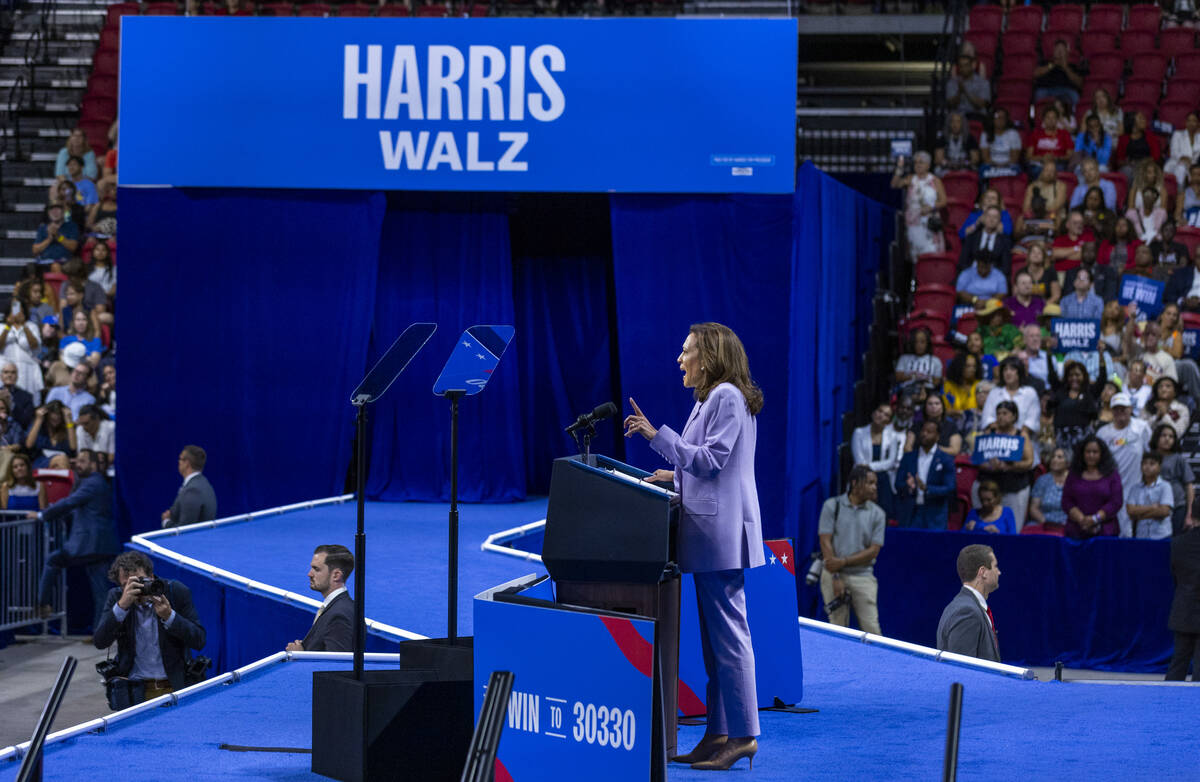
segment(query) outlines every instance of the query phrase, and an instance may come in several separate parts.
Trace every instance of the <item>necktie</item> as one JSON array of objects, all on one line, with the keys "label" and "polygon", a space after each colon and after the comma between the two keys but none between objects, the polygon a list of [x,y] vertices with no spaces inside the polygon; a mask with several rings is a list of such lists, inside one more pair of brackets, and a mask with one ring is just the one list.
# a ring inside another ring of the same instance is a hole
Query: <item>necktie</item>
[{"label": "necktie", "polygon": [[[314,625],[316,622],[325,611],[328,606],[326,604],[322,604],[316,615],[314,619]],[[989,611],[989,618],[990,616],[990,609]]]},{"label": "necktie", "polygon": [[991,625],[991,629],[998,649],[998,634],[995,623],[993,614],[989,606],[988,608],[985,609]]}]

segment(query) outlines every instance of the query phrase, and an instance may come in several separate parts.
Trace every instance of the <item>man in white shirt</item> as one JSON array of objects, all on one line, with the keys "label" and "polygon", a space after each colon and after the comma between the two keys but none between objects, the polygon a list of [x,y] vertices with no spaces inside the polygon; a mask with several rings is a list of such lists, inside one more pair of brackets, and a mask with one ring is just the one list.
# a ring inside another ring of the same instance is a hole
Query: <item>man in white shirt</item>
[{"label": "man in white shirt", "polygon": [[94,404],[88,404],[80,409],[77,421],[77,433],[78,449],[87,449],[107,455],[107,464],[111,466],[115,452],[114,437],[115,424],[107,419]]},{"label": "man in white shirt", "polygon": [[[1141,462],[1143,453],[1148,450],[1152,431],[1146,422],[1132,415],[1132,401],[1128,393],[1122,392],[1113,396],[1110,405],[1113,415],[1113,421],[1099,429],[1096,434],[1108,447],[1116,463],[1122,484],[1124,499],[1128,499],[1130,492],[1142,479]],[[1117,517],[1123,537],[1128,537],[1126,530],[1132,531],[1132,523],[1123,504]]]},{"label": "man in white shirt", "polygon": [[1141,359],[1130,361],[1124,390],[1130,395],[1134,410],[1143,410],[1152,393],[1152,384],[1146,380],[1146,365]]},{"label": "man in white shirt", "polygon": [[1150,321],[1145,324],[1140,341],[1132,339],[1133,327],[1129,328],[1126,333],[1126,354],[1132,358],[1140,358],[1144,363],[1147,382],[1152,384],[1159,378],[1165,376],[1178,381],[1178,374],[1175,359],[1166,351],[1161,348],[1161,329],[1156,322]]},{"label": "man in white shirt", "polygon": [[995,662],[1001,661],[994,618],[987,604],[987,598],[997,587],[1001,572],[993,550],[987,545],[973,544],[961,549],[955,565],[963,587],[942,613],[937,630],[937,649]]}]

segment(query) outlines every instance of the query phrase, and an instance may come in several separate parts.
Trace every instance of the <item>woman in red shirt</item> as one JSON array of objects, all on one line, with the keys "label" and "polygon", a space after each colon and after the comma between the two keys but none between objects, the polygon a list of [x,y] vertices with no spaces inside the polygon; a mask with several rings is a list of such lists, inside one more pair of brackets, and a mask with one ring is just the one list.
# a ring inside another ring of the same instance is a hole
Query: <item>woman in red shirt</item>
[{"label": "woman in red shirt", "polygon": [[1043,113],[1041,125],[1030,134],[1026,151],[1026,159],[1031,174],[1036,176],[1040,172],[1042,160],[1048,157],[1052,158],[1061,165],[1065,165],[1074,149],[1074,143],[1069,132],[1059,127],[1059,112],[1052,106],[1048,106]]}]

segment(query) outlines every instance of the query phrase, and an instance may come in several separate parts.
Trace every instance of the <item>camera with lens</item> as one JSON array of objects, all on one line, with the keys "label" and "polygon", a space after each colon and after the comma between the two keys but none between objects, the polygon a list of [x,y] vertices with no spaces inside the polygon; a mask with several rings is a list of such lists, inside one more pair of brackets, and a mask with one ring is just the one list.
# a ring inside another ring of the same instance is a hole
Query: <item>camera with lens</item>
[{"label": "camera with lens", "polygon": [[823,558],[821,551],[817,550],[810,555],[811,563],[805,575],[805,583],[810,586],[817,584],[824,569]]},{"label": "camera with lens", "polygon": [[827,615],[831,615],[836,611],[844,607],[850,606],[852,602],[850,593],[848,590],[840,596],[835,598],[825,605],[825,610]]},{"label": "camera with lens", "polygon": [[167,591],[167,583],[164,579],[157,577],[137,577],[134,579],[140,586],[140,595],[147,597],[153,597],[164,596]]}]

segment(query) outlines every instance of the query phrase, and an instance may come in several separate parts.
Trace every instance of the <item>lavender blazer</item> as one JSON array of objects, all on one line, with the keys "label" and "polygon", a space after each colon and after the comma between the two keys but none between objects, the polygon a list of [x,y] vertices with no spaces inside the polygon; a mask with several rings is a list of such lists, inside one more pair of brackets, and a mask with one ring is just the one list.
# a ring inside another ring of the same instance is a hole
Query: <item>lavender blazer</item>
[{"label": "lavender blazer", "polygon": [[682,509],[680,514],[677,552],[679,565],[684,572],[704,572],[748,568],[765,564],[754,469],[757,420],[748,411],[744,396],[733,384],[721,383],[713,389],[704,403],[697,402],[681,434],[665,426],[661,426],[649,445],[675,467],[675,487],[681,496]]}]

